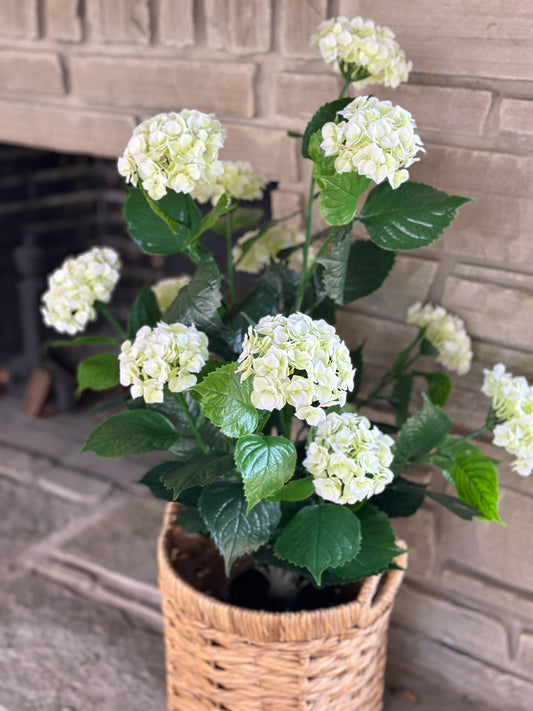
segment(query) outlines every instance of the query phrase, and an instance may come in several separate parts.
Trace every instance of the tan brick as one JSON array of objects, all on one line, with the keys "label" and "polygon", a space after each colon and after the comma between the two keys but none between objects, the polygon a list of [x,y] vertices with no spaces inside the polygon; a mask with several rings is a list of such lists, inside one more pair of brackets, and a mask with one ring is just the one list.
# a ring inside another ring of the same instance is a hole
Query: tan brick
[{"label": "tan brick", "polygon": [[299,194],[275,189],[271,194],[272,210],[272,218],[279,219],[288,215],[292,215],[297,212],[299,213],[283,223],[283,225],[289,226],[297,229],[302,227],[302,200]]},{"label": "tan brick", "polygon": [[[460,134],[477,136],[482,134],[485,121],[491,105],[492,92],[452,87],[441,87],[425,85],[402,84],[396,89],[389,89],[374,85],[369,88],[382,99],[387,99],[411,112],[417,124],[419,132],[423,135],[425,131]],[[368,92],[368,88],[362,91]]]},{"label": "tan brick", "polygon": [[435,512],[425,508],[421,508],[412,516],[404,518],[395,518],[392,522],[397,537],[405,541],[410,549],[407,573],[408,579],[421,580],[427,580],[433,578],[436,558],[436,550],[437,546],[435,522]]},{"label": "tan brick", "polygon": [[114,0],[110,2],[106,0],[87,0],[86,7],[87,16],[90,27],[92,39],[103,42],[136,43],[147,44],[150,38],[150,28],[149,5],[148,0]]},{"label": "tan brick", "polygon": [[159,38],[162,44],[178,47],[186,47],[194,44],[194,5],[193,0],[162,0],[159,7],[158,20],[158,26]]},{"label": "tan brick", "polygon": [[429,12],[425,0],[341,0],[339,7],[339,14],[351,16],[360,15],[392,28],[407,56],[413,63],[415,72],[436,73],[452,75],[492,77],[529,80],[531,76],[530,68],[533,61],[533,44],[531,40],[533,25],[533,5],[519,0],[510,0],[506,5],[506,11],[501,13],[501,4],[495,0],[473,0],[466,2],[455,0],[444,3],[433,3]]},{"label": "tan brick", "polygon": [[71,57],[71,73],[72,93],[86,101],[101,104],[170,110],[180,110],[184,108],[192,108],[207,112],[215,112],[219,115],[250,117],[254,112],[253,79],[256,65],[249,63],[189,61],[154,59],[148,62],[142,59],[110,58],[91,56]]},{"label": "tan brick", "polygon": [[408,309],[413,303],[419,300],[425,301],[438,268],[437,262],[398,255],[395,264],[391,272],[381,287],[370,295],[353,302],[354,307],[359,311],[378,316],[386,314],[388,318],[404,320]]},{"label": "tan brick", "polygon": [[272,9],[270,0],[206,0],[206,25],[208,44],[215,49],[225,49],[237,54],[242,54],[268,51],[271,46]]},{"label": "tan brick", "polygon": [[520,100],[516,99],[503,99],[500,107],[499,120],[499,124],[500,130],[505,131],[533,136],[533,101]]},{"label": "tan brick", "polygon": [[531,675],[531,671],[533,668],[533,634],[530,632],[523,632],[519,635],[517,654],[517,661],[523,673],[527,675]]},{"label": "tan brick", "polygon": [[311,36],[316,33],[318,26],[327,16],[327,0],[314,0],[310,2],[306,0],[292,0],[282,4],[283,11],[282,22],[282,35],[281,44],[283,54],[291,57],[320,58],[320,54],[317,48],[310,45]]},{"label": "tan brick", "polygon": [[249,161],[254,167],[270,179],[280,181],[294,181],[298,179],[298,162],[297,158],[298,146],[296,141],[288,136],[285,131],[258,126],[233,123],[224,125],[227,131],[227,137],[221,157],[225,160],[242,160]]},{"label": "tan brick", "polygon": [[131,117],[92,111],[69,111],[49,106],[40,106],[36,117],[35,107],[30,104],[14,102],[0,102],[0,142],[11,143],[72,153],[79,153],[114,158],[121,155],[135,125],[134,121]]},{"label": "tan brick", "polygon": [[405,583],[399,591],[393,613],[393,623],[411,630],[415,630],[446,645],[446,646],[474,657],[501,666],[508,660],[508,641],[505,627],[498,621],[480,613],[415,590]]},{"label": "tan brick", "polygon": [[398,351],[408,345],[415,337],[417,332],[414,327],[385,319],[386,314],[382,314],[383,319],[357,312],[355,307],[337,309],[337,329],[350,348],[355,348],[365,341],[364,355],[369,362],[376,365],[389,367]]},{"label": "tan brick", "polygon": [[276,113],[286,116],[304,117],[309,120],[321,105],[336,98],[340,88],[340,80],[336,75],[322,74],[306,74],[284,73],[274,75],[274,105]]},{"label": "tan brick", "polygon": [[52,53],[33,53],[18,51],[5,51],[0,53],[0,91],[34,93],[53,95],[61,95],[65,91],[63,82],[62,71],[57,55]]},{"label": "tan brick", "polygon": [[504,527],[493,523],[489,524],[464,521],[447,512],[443,512],[440,551],[442,556],[483,575],[488,579],[492,578],[496,582],[503,581],[507,587],[514,587],[530,591],[533,587],[533,560],[530,554],[530,543],[533,532],[533,521],[531,515],[531,498],[504,488],[501,492],[500,516],[508,525]]},{"label": "tan brick", "polygon": [[29,39],[37,37],[38,30],[37,4],[36,0],[3,0],[1,10],[0,35],[15,37],[24,37]]},{"label": "tan brick", "polygon": [[460,208],[457,219],[446,231],[440,241],[446,251],[478,260],[485,259],[522,267],[526,264],[533,264],[533,256],[530,245],[531,229],[533,222],[533,161],[530,157],[430,145],[426,145],[427,152],[410,170],[411,179],[427,183],[451,193],[475,198],[476,202],[465,205]]},{"label": "tan brick", "polygon": [[64,41],[70,41],[77,42],[81,40],[82,36],[81,21],[80,22],[79,9],[80,5],[78,0],[46,0],[44,7],[45,34],[49,38]]},{"label": "tan brick", "polygon": [[476,337],[512,347],[530,350],[533,346],[533,334],[531,327],[533,320],[533,291],[528,292],[499,286],[492,284],[473,282],[449,276],[446,280],[442,303],[449,310],[459,314],[464,319],[469,333]]},{"label": "tan brick", "polygon": [[424,675],[437,673],[442,682],[473,699],[483,702],[491,709],[499,709],[507,711],[530,711],[533,694],[533,683],[511,673],[505,672],[495,666],[486,664],[469,656],[445,646],[439,642],[427,638],[420,634],[416,635],[411,631],[392,626],[389,635],[389,666],[395,669],[392,680],[401,682],[402,670],[406,669]]}]

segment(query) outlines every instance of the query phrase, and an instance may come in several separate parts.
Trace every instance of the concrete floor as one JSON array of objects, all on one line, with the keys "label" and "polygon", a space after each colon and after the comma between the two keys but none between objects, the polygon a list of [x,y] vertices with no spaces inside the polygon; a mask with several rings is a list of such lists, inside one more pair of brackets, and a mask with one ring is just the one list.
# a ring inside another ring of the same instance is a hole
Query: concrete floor
[{"label": "concrete floor", "polygon": [[[60,415],[35,420],[21,415],[19,402],[4,395],[0,402],[0,711],[165,711],[165,691],[162,628],[156,579],[155,544],[164,504],[148,496],[145,488],[136,483],[153,461],[153,457],[123,460],[101,460],[89,453],[78,454],[85,436],[95,423],[81,415]],[[388,683],[384,711],[489,711],[484,707],[457,695],[450,686],[441,680],[405,675],[400,685]]]}]

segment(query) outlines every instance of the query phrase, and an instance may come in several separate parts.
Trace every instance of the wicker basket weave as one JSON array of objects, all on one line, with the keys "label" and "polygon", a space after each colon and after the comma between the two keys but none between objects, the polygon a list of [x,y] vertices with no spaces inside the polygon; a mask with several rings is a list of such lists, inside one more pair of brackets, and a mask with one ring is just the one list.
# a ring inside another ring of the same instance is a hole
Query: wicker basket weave
[{"label": "wicker basket weave", "polygon": [[[377,711],[382,708],[388,622],[394,598],[403,576],[403,569],[366,579],[353,601],[335,607],[301,612],[268,612],[245,609],[224,603],[193,588],[190,582],[212,592],[224,584],[224,575],[216,549],[199,536],[185,536],[179,527],[172,524],[179,509],[177,504],[168,504],[158,550],[160,583],[165,629],[168,711]],[[396,562],[404,569],[407,556],[403,554]],[[182,576],[177,574],[173,564],[177,564]]]}]

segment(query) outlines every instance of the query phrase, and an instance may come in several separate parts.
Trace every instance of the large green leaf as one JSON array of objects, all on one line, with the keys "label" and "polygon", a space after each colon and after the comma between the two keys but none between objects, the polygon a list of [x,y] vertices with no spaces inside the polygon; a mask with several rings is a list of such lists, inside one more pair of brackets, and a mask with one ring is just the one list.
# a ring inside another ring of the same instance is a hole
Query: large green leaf
[{"label": "large green leaf", "polygon": [[358,218],[364,224],[372,240],[381,248],[395,250],[407,250],[426,246],[436,241],[445,229],[456,217],[457,208],[471,199],[445,193],[425,184],[414,182],[407,182],[394,189],[384,181],[370,192]]},{"label": "large green leaf", "polygon": [[182,288],[175,299],[163,315],[163,320],[168,323],[180,322],[189,325],[194,324],[200,329],[217,329],[222,325],[217,311],[223,299],[220,290],[220,281],[221,277],[219,269],[213,257],[210,255],[203,258],[189,284]]},{"label": "large green leaf", "polygon": [[432,404],[428,398],[422,394],[424,403],[421,411],[410,417],[403,426],[398,434],[397,442],[394,449],[394,459],[391,467],[396,474],[401,473],[408,461],[424,457],[442,440],[449,430],[451,422],[442,409]]},{"label": "large green leaf", "polygon": [[101,457],[120,457],[131,454],[138,455],[157,450],[167,450],[178,440],[178,434],[167,418],[157,412],[146,410],[135,410],[120,413],[111,417],[96,427],[87,438],[82,451],[93,451]]},{"label": "large green leaf", "polygon": [[155,470],[158,468],[151,468],[138,482],[145,485],[149,488],[152,495],[166,501],[173,501],[173,493],[161,482],[159,473]]},{"label": "large green leaf", "polygon": [[335,243],[329,251],[317,260],[324,267],[321,271],[323,287],[328,295],[337,305],[344,305],[344,296],[351,243],[352,223],[341,229],[338,234]]},{"label": "large green leaf", "polygon": [[233,456],[223,451],[212,451],[207,453],[197,452],[187,460],[161,462],[146,474],[147,480],[158,478],[161,484],[173,492],[173,497],[175,501],[182,492],[194,486],[204,486],[234,471]]},{"label": "large green leaf", "polygon": [[292,313],[293,309],[300,276],[283,264],[271,263],[267,268],[259,282],[265,286],[273,296],[275,300],[277,308],[277,312],[286,315]]},{"label": "large green leaf", "polygon": [[425,493],[426,497],[432,499],[458,516],[466,520],[470,520],[481,515],[477,509],[458,498],[447,494],[427,490]]},{"label": "large green leaf", "polygon": [[446,374],[439,372],[426,372],[416,371],[412,374],[418,376],[425,378],[429,387],[428,392],[429,398],[433,404],[443,407],[446,403],[451,393],[452,387],[452,381]]},{"label": "large green leaf", "polygon": [[413,384],[413,376],[409,373],[405,373],[398,376],[391,394],[388,399],[391,404],[394,408],[396,420],[396,427],[401,428],[407,419]]},{"label": "large green leaf", "polygon": [[235,372],[237,364],[232,363],[221,367],[207,376],[202,382],[195,386],[195,390],[201,397],[200,403],[203,412],[215,426],[220,428],[225,435],[231,437],[240,437],[253,433],[258,425],[259,417],[258,411],[251,402],[252,384],[252,377],[241,382],[241,374]]},{"label": "large green leaf", "polygon": [[142,326],[146,326],[154,327],[161,318],[161,314],[154,292],[147,283],[142,288],[136,300],[133,305],[128,322],[129,339],[134,339],[137,332]]},{"label": "large green leaf", "polygon": [[307,568],[319,586],[323,571],[327,568],[335,568],[353,559],[358,553],[361,540],[359,520],[350,510],[330,503],[320,505],[311,505],[300,509],[284,529],[275,543],[274,552],[278,558],[284,559],[297,566]]},{"label": "large green leaf", "polygon": [[352,102],[353,98],[347,97],[332,101],[321,106],[316,112],[307,125],[302,140],[301,150],[303,158],[309,158],[309,145],[311,136],[321,129],[324,124],[335,121],[337,117],[338,112],[345,108],[348,104]]},{"label": "large green leaf", "polygon": [[343,299],[345,304],[368,295],[372,293],[381,286],[389,274],[394,264],[395,258],[394,254],[381,249],[371,242],[366,240],[355,240],[351,245],[348,260]]},{"label": "large green leaf", "polygon": [[272,501],[295,502],[303,501],[315,493],[314,482],[314,476],[308,476],[303,478],[291,481],[290,481],[282,488],[274,494],[268,497],[268,500]]},{"label": "large green leaf", "polygon": [[278,312],[276,300],[272,292],[264,282],[260,281],[255,284],[253,289],[239,305],[239,311],[232,319],[230,325],[232,333],[231,339],[234,350],[239,353],[242,351],[242,343],[250,325],[250,322],[257,323],[264,315],[276,315]]},{"label": "large green leaf", "polygon": [[498,512],[498,478],[496,470],[491,460],[476,449],[459,453],[451,472],[458,494],[462,500],[469,504],[479,511],[483,518],[501,522]]},{"label": "large green leaf", "polygon": [[190,195],[172,190],[168,190],[166,195],[156,202],[156,206],[167,216],[177,223],[175,229],[178,233],[186,234],[189,240],[198,230],[201,222],[201,214],[198,207]]},{"label": "large green leaf", "polygon": [[[167,255],[181,251],[187,242],[190,234],[186,229],[182,228],[171,218],[164,219],[163,213],[157,214],[150,206],[141,188],[129,188],[128,195],[124,207],[124,216],[127,223],[127,231],[136,244],[146,253],[156,255]],[[157,212],[157,203],[153,203]]]},{"label": "large green leaf", "polygon": [[246,511],[247,505],[241,483],[224,481],[214,483],[206,486],[200,498],[199,507],[200,513],[215,543],[224,557],[226,571],[228,575],[234,561],[241,556],[253,552],[266,543],[277,526],[280,520],[280,507],[279,503],[259,502],[247,516]]},{"label": "large green leaf", "polygon": [[390,518],[399,517],[405,517],[413,515],[420,507],[423,504],[426,493],[426,486],[411,482],[401,477],[397,477],[382,493],[376,496],[372,497],[372,503],[387,514]]},{"label": "large green leaf", "polygon": [[372,183],[369,179],[356,173],[321,173],[315,167],[314,178],[321,191],[319,201],[321,214],[329,225],[335,226],[345,225],[355,220],[358,204],[358,198],[367,188]]},{"label": "large green leaf", "polygon": [[[231,214],[232,226],[234,233],[239,230],[247,230],[257,227],[263,215],[263,210],[260,208],[237,207]],[[216,223],[210,228],[225,237],[226,235],[226,219],[224,215],[217,219]]]},{"label": "large green leaf", "polygon": [[361,526],[361,546],[358,554],[354,559],[342,566],[326,570],[323,576],[323,585],[329,585],[342,584],[380,573],[390,567],[395,557],[403,551],[396,546],[395,535],[386,514],[367,502],[356,514]]},{"label": "large green leaf", "polygon": [[116,386],[119,382],[119,362],[117,354],[101,354],[87,358],[79,363],[77,370],[78,394],[87,389],[91,389],[95,391],[105,390]]},{"label": "large green leaf", "polygon": [[281,489],[293,475],[296,464],[296,450],[293,444],[285,438],[275,436],[255,435],[251,434],[240,438],[236,444],[235,453],[235,462],[243,477],[244,491],[248,504],[248,511],[254,507],[259,501],[273,495]]}]

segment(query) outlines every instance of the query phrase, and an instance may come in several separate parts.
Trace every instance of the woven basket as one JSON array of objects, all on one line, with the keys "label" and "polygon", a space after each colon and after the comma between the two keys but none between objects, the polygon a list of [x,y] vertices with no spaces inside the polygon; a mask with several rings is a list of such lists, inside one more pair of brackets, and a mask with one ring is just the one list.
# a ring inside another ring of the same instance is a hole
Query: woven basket
[{"label": "woven basket", "polygon": [[[268,612],[245,609],[224,603],[192,587],[191,583],[209,592],[220,593],[226,583],[220,558],[213,544],[201,536],[185,536],[179,527],[172,525],[179,509],[177,504],[168,504],[158,550],[159,574],[165,630],[167,677],[168,711],[377,711],[382,708],[388,622],[394,598],[403,576],[403,570],[395,570],[365,580],[352,601],[330,608],[299,612]],[[406,565],[407,555],[403,554],[396,561],[403,569]]]}]

